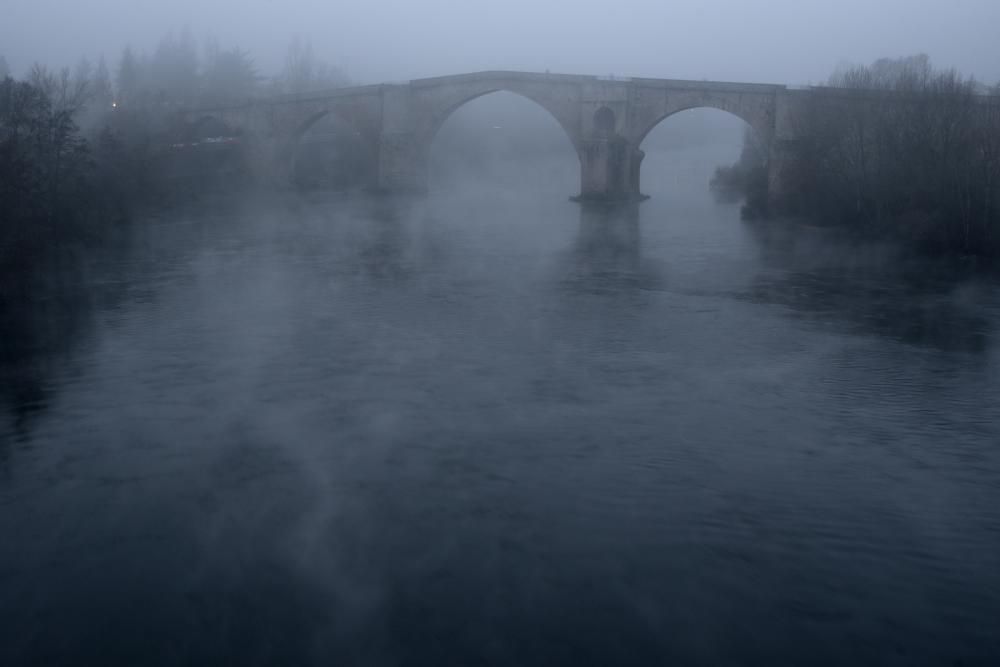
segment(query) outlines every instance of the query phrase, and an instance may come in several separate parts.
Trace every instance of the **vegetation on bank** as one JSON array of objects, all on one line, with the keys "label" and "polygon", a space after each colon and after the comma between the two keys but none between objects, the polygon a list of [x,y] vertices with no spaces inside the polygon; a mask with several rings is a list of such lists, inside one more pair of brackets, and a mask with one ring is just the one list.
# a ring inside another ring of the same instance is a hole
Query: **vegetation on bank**
[{"label": "vegetation on bank", "polygon": [[0,301],[15,298],[26,285],[21,278],[39,273],[41,269],[98,240],[107,228],[120,222],[123,213],[111,196],[117,187],[104,150],[99,152],[80,134],[75,118],[84,105],[85,89],[65,76],[54,75],[36,67],[27,81],[16,81],[9,77],[0,82],[0,198],[4,217],[0,226]]},{"label": "vegetation on bank", "polygon": [[[162,202],[175,185],[177,166],[163,156],[163,146],[182,134],[176,119],[178,109],[241,101],[256,95],[292,93],[344,85],[348,81],[340,71],[317,60],[309,44],[293,39],[282,72],[269,78],[259,75],[249,54],[239,48],[224,49],[212,41],[200,46],[187,30],[167,35],[150,55],[125,48],[112,75],[103,57],[95,65],[83,58],[75,68],[53,72],[37,64],[21,79],[12,78],[8,63],[0,58],[0,309],[20,292],[36,288],[38,279],[53,274],[45,267],[103,241],[126,221],[136,206]],[[198,155],[190,166],[197,171]],[[210,154],[202,160],[219,160]]]},{"label": "vegetation on bank", "polygon": [[[258,74],[248,53],[239,49],[223,49],[214,41],[199,46],[187,31],[166,36],[150,55],[125,48],[113,74],[102,59],[95,65],[84,59],[73,69],[55,73],[36,65],[23,80],[12,79],[6,62],[0,57],[0,306],[30,294],[39,277],[53,274],[44,268],[100,244],[123,227],[136,206],[161,203],[176,193],[177,173],[196,173],[195,182],[217,169],[225,152],[210,152],[176,165],[162,155],[166,137],[177,136],[177,109],[237,101],[256,95],[297,92],[346,84],[347,78],[315,58],[309,45],[294,40],[281,73],[269,79]],[[721,198],[744,198],[747,218],[762,215],[769,207],[873,236],[901,239],[944,254],[1000,255],[1000,103],[990,101],[981,85],[951,70],[935,70],[924,55],[840,70],[813,98],[813,104],[800,119],[802,140],[792,147],[795,169],[786,175],[782,200],[768,201],[767,152],[749,131],[738,163],[717,170],[711,187]],[[866,91],[866,103],[839,104],[838,91]],[[207,162],[199,173],[197,159]]]},{"label": "vegetation on bank", "polygon": [[188,198],[214,175],[226,172],[234,152],[210,143],[205,151],[169,151],[170,141],[192,141],[176,118],[178,109],[244,101],[252,96],[301,92],[345,85],[346,76],[318,60],[307,43],[293,40],[283,69],[275,77],[261,77],[246,51],[220,48],[214,41],[199,46],[187,31],[167,35],[150,55],[126,47],[112,73],[102,57],[95,65],[83,58],[75,68],[55,72],[37,65],[17,78],[0,55],[0,401],[13,403],[16,411],[31,410],[45,399],[40,378],[48,374],[46,368],[84,328],[89,298],[88,267],[100,264],[126,238],[138,210]]},{"label": "vegetation on bank", "polygon": [[[802,139],[791,148],[794,168],[783,174],[785,188],[780,199],[771,202],[773,209],[826,224],[843,226],[863,235],[900,240],[934,253],[991,256],[1000,255],[1000,97],[1000,88],[991,90],[953,70],[936,70],[925,55],[842,69],[831,77],[827,88],[817,90],[806,113],[797,120]],[[766,195],[767,180],[764,156],[749,140],[740,163],[719,170],[712,185],[723,192],[740,192],[748,200],[747,212],[761,211]],[[863,104],[854,95],[847,101],[842,91],[865,91]]]},{"label": "vegetation on bank", "polygon": [[717,167],[710,183],[710,189],[718,200],[733,203],[743,200],[742,214],[745,219],[754,219],[765,215],[768,207],[768,184],[767,149],[749,126],[744,133],[743,146],[739,159],[733,165]]}]

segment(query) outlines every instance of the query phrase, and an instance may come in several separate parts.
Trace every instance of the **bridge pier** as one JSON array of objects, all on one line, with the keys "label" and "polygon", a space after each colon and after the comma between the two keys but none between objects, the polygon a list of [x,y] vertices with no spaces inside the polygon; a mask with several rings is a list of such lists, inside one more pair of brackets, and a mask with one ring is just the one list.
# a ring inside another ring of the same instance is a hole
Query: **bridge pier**
[{"label": "bridge pier", "polygon": [[623,137],[615,135],[608,137],[601,137],[583,141],[579,150],[581,169],[581,193],[573,199],[580,201],[635,201],[647,198],[639,191],[639,175],[644,152],[635,147]]},{"label": "bridge pier", "polygon": [[428,183],[428,149],[410,133],[406,132],[382,133],[379,144],[377,163],[377,190],[394,193],[426,193]]}]

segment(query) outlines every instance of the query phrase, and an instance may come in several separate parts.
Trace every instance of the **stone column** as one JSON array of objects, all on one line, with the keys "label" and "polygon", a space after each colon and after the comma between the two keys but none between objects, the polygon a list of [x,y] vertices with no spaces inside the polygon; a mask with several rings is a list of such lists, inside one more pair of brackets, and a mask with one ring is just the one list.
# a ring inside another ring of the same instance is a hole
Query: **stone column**
[{"label": "stone column", "polygon": [[618,135],[589,139],[582,142],[580,153],[581,163],[581,192],[576,200],[601,200],[610,201],[637,200],[643,198],[639,191],[639,171],[644,153],[636,149],[624,138]]},{"label": "stone column", "polygon": [[408,132],[383,132],[379,145],[377,170],[378,174],[378,190],[396,193],[422,193],[427,191],[427,149]]}]

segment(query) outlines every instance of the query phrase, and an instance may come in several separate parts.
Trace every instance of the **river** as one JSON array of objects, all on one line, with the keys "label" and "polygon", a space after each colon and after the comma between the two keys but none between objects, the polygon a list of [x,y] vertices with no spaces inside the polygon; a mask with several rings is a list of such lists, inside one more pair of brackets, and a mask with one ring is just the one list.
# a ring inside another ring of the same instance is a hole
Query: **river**
[{"label": "river", "polygon": [[140,665],[1000,665],[1000,294],[998,281],[831,240],[827,231],[741,223],[738,206],[713,202],[705,186],[712,160],[677,161],[641,205],[601,209],[570,203],[564,182],[519,167],[506,180],[443,188],[424,200],[396,200],[333,194],[207,198],[149,219],[114,258],[90,269],[79,316],[31,330],[30,355],[0,411],[0,664]]}]

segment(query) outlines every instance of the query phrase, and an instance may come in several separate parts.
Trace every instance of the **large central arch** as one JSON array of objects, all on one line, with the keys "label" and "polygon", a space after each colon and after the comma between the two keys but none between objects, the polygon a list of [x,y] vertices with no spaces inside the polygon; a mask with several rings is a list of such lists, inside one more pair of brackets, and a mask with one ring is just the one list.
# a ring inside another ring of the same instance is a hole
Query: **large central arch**
[{"label": "large central arch", "polygon": [[449,110],[447,117],[435,129],[428,148],[427,183],[429,191],[447,191],[454,185],[520,190],[527,188],[534,191],[540,183],[557,185],[560,192],[572,191],[578,184],[580,172],[580,155],[569,134],[545,108],[526,96],[503,90],[497,90],[478,95]]},{"label": "large central arch", "polygon": [[549,108],[546,103],[523,91],[514,90],[509,87],[492,87],[468,95],[431,115],[423,126],[418,129],[418,136],[421,141],[432,142],[448,118],[460,108],[477,99],[495,93],[511,93],[531,101],[548,112],[559,124],[577,153],[580,151],[580,143],[578,139],[578,131],[575,123],[570,124],[565,117]]},{"label": "large central arch", "polygon": [[460,108],[472,101],[487,95],[500,92],[510,93],[529,100],[548,112],[563,130],[580,162],[582,149],[579,92],[578,87],[497,77],[475,77],[465,81],[455,81],[450,76],[448,81],[437,82],[433,80],[428,84],[417,87],[413,92],[412,106],[414,123],[413,136],[419,159],[426,166],[432,144],[439,131],[450,116]]}]

